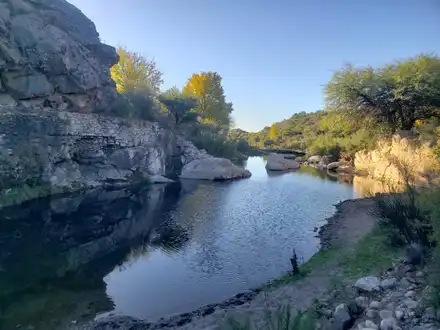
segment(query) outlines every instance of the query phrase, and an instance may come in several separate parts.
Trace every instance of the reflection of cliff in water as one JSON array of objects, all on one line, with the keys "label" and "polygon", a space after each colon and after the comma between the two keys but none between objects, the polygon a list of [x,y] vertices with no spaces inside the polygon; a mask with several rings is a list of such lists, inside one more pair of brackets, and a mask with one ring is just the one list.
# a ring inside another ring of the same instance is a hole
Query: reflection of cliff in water
[{"label": "reflection of cliff in water", "polygon": [[46,200],[24,204],[19,207],[0,210],[0,329],[14,329],[18,324],[31,325],[38,329],[60,329],[72,320],[86,320],[92,318],[96,313],[112,310],[113,304],[106,294],[106,286],[102,278],[122,263],[132,254],[143,253],[156,247],[163,249],[167,254],[181,249],[189,239],[189,233],[165,217],[175,205],[180,193],[180,185],[162,186],[155,185],[148,190],[134,192],[129,190],[107,191],[95,191],[82,195],[53,200]]}]

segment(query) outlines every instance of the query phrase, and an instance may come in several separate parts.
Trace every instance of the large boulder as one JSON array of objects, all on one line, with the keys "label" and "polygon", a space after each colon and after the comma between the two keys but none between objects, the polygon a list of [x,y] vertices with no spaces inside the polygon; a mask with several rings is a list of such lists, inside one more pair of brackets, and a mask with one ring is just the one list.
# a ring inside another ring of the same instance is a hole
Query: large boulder
[{"label": "large boulder", "polygon": [[322,157],[318,155],[313,155],[315,156],[310,156],[307,161],[310,164],[317,164],[321,162],[322,158]]},{"label": "large boulder", "polygon": [[293,169],[298,169],[300,168],[300,164],[295,160],[291,159],[286,159],[282,154],[271,153],[268,157],[266,165],[267,170],[278,171],[283,171]]},{"label": "large boulder", "polygon": [[247,170],[242,168],[235,165],[228,159],[211,157],[208,157],[200,159],[196,159],[188,163],[183,167],[182,172],[180,177],[184,179],[218,180],[227,180],[232,179],[247,178],[251,176],[251,173]]},{"label": "large boulder", "polygon": [[327,169],[330,170],[336,170],[340,165],[340,163],[338,162],[331,162],[333,163],[329,163],[327,166]]},{"label": "large boulder", "polygon": [[0,2],[0,88],[2,101],[0,106],[8,106],[13,103],[9,98],[26,106],[39,107],[48,107],[59,110],[71,109],[76,111],[87,112],[108,110],[118,98],[113,81],[110,77],[110,67],[119,61],[115,48],[101,43],[94,24],[77,8],[64,0],[8,0]]}]

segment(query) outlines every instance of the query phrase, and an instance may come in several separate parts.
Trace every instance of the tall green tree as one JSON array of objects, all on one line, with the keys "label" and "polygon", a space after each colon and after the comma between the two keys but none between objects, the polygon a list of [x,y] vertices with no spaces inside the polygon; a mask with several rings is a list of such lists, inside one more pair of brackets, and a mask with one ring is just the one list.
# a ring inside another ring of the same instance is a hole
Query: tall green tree
[{"label": "tall green tree", "polygon": [[370,115],[380,121],[386,122],[392,130],[401,129],[408,130],[412,128],[417,119],[425,119],[437,114],[440,106],[440,58],[435,55],[426,55],[422,54],[404,61],[400,61],[378,68],[367,67],[363,68],[356,68],[350,65],[335,73],[333,77],[326,87],[326,100],[329,105],[349,112],[353,115]]},{"label": "tall green tree", "polygon": [[222,78],[217,72],[202,72],[191,75],[183,89],[183,95],[196,97],[198,101],[197,111],[201,116],[204,123],[210,124],[215,126],[220,130],[224,129],[228,130],[231,120],[231,114],[233,110],[232,103],[227,103],[222,83]]},{"label": "tall green tree", "polygon": [[114,65],[111,69],[111,77],[116,83],[118,92],[123,93],[127,93],[143,91],[147,90],[158,93],[163,82],[162,73],[158,68],[154,59],[148,59],[138,53],[129,51],[123,47],[118,47],[117,52],[120,58],[117,64]]},{"label": "tall green tree", "polygon": [[184,95],[181,92],[177,87],[172,87],[163,93],[159,96],[159,100],[166,108],[170,116],[173,120],[176,126],[180,125],[182,122],[196,120],[198,115],[195,109],[197,106],[197,100],[195,97]]}]

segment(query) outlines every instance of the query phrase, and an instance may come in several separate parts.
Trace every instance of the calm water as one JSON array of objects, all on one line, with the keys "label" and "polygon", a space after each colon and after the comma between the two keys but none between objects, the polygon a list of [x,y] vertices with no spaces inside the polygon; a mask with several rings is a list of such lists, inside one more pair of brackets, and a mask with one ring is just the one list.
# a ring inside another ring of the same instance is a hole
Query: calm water
[{"label": "calm water", "polygon": [[333,204],[356,196],[352,185],[312,170],[275,174],[267,174],[262,157],[251,157],[246,166],[254,175],[248,180],[219,183],[191,181],[166,186],[156,185],[145,191],[98,191],[62,199],[42,201],[0,211],[0,329],[14,329],[19,323],[25,329],[30,325],[36,329],[61,329],[75,320],[81,322],[109,312],[124,314],[153,321],[159,318],[193,310],[206,304],[218,302],[245,290],[258,286],[288,271],[293,247],[301,260],[305,261],[317,251],[319,243],[313,229],[334,212]]}]

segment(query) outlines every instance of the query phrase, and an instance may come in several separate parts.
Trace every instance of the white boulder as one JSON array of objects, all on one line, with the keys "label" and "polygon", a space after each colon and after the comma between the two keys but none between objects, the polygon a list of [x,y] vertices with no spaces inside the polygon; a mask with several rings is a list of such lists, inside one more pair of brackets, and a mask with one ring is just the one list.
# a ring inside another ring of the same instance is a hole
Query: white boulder
[{"label": "white boulder", "polygon": [[296,160],[292,159],[286,159],[282,154],[271,153],[268,157],[266,165],[267,170],[278,171],[283,171],[293,169],[299,169],[300,165]]},{"label": "white boulder", "polygon": [[380,291],[380,282],[378,278],[373,276],[368,276],[361,278],[356,281],[355,286],[358,289],[362,291],[372,292],[375,291]]},{"label": "white boulder", "polygon": [[224,180],[244,178],[248,178],[252,175],[248,170],[244,169],[233,164],[230,160],[222,158],[208,157],[209,158],[196,159],[186,164],[183,168],[181,173],[180,178],[187,179],[214,180]]}]

